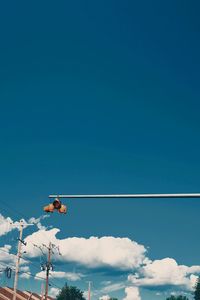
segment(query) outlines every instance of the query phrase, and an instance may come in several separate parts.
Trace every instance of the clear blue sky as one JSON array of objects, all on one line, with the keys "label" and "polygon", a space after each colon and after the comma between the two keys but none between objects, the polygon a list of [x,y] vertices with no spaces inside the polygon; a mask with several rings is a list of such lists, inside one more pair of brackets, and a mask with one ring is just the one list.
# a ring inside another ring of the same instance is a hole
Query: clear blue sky
[{"label": "clear blue sky", "polygon": [[[1,199],[29,217],[42,215],[42,206],[48,203],[48,195],[52,193],[122,193],[175,192],[200,192],[200,142],[199,137],[200,83],[200,37],[199,1],[112,1],[8,1],[1,3],[0,16],[0,98],[1,102],[0,117],[0,167]],[[159,259],[165,257],[173,257],[180,264],[194,265],[200,262],[199,224],[200,200],[68,200],[69,214],[65,217],[54,215],[46,222],[65,231],[60,233],[63,237],[72,236],[82,237],[111,235],[130,238],[150,248],[149,255],[151,259]],[[5,216],[10,215],[2,210]]]}]

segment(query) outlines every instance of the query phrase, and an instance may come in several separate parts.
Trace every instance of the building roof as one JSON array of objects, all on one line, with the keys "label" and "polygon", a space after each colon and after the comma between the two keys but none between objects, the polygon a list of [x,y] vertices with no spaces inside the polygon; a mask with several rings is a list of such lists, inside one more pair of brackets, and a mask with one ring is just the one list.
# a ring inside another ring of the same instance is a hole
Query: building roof
[{"label": "building roof", "polygon": [[[17,290],[17,295],[16,300],[41,300],[42,298],[41,296],[36,293],[28,291],[23,291]],[[0,287],[0,300],[12,300],[13,298],[13,288],[7,287]],[[55,299],[49,296],[48,299],[49,300],[53,300]],[[44,300],[44,297],[43,298]]]}]

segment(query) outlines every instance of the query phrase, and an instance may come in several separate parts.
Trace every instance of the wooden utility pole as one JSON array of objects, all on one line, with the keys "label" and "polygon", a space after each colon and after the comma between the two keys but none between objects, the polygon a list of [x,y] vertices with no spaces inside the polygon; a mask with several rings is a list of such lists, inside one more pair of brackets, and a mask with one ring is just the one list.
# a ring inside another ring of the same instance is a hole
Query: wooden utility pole
[{"label": "wooden utility pole", "polygon": [[[13,296],[13,300],[16,300],[17,289],[18,279],[19,271],[20,261],[22,253],[21,252],[22,244],[25,245],[27,244],[22,240],[23,234],[24,225],[25,226],[31,226],[34,224],[28,224],[23,222],[25,221],[21,220],[20,219],[19,226],[19,230],[18,247],[16,263],[15,272],[14,285]],[[14,225],[15,227],[17,226],[15,225]]]},{"label": "wooden utility pole", "polygon": [[50,271],[53,271],[53,266],[51,262],[51,258],[53,253],[54,255],[53,249],[55,249],[57,250],[59,255],[61,255],[59,248],[60,247],[53,244],[54,243],[49,242],[49,245],[42,244],[42,246],[40,246],[39,246],[35,244],[33,245],[36,247],[44,254],[42,247],[43,245],[47,250],[47,260],[45,264],[41,264],[41,269],[42,271],[46,271],[45,286],[44,296],[43,293],[42,291],[41,293],[41,299],[47,300],[48,299],[48,295],[49,279]]},{"label": "wooden utility pole", "polygon": [[48,257],[46,265],[46,279],[45,294],[45,300],[49,299],[48,298],[48,294],[49,278],[49,273],[52,268],[51,260],[52,250],[53,246],[51,242],[50,241],[48,248],[46,245],[42,245],[45,246],[48,250]]},{"label": "wooden utility pole", "polygon": [[18,248],[16,264],[15,276],[14,283],[13,300],[16,300],[17,285],[18,281],[19,269],[21,254],[21,249],[23,241],[22,239],[23,233],[23,226],[24,224],[22,220],[20,220],[20,226],[19,224],[20,228],[19,230],[20,232],[18,242]]},{"label": "wooden utility pole", "polygon": [[43,300],[44,296],[44,283],[42,281],[41,288],[41,300]]},{"label": "wooden utility pole", "polygon": [[88,300],[91,300],[91,281],[89,281],[88,284]]}]

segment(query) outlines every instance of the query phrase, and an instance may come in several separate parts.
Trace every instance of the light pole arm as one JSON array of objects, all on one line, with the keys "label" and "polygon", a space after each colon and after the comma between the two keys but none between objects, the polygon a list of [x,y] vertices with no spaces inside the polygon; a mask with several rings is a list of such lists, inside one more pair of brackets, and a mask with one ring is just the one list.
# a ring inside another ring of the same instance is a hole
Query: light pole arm
[{"label": "light pole arm", "polygon": [[88,194],[76,195],[67,195],[63,194],[53,195],[49,195],[49,198],[67,198],[71,199],[78,198],[76,199],[87,198],[200,198],[200,193],[172,193],[170,194],[92,194],[86,195]]}]

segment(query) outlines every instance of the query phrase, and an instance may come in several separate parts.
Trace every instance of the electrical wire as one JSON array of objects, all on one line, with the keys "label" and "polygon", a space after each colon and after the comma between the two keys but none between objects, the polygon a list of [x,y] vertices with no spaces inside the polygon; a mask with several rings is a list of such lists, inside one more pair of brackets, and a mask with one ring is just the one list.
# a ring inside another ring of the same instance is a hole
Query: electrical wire
[{"label": "electrical wire", "polygon": [[[35,274],[35,275],[30,272],[20,271],[19,270],[19,274],[27,274],[35,278],[41,279],[44,280],[44,278],[40,276]],[[1,265],[4,267],[10,267],[15,273],[15,266],[13,265],[8,265],[4,263],[0,262],[0,266]],[[14,256],[18,256],[16,254],[10,253],[1,249],[0,250],[1,251],[7,253]],[[55,287],[61,289],[59,290],[63,289],[61,288],[57,285],[51,282],[50,285],[55,286]],[[31,262],[33,261],[27,260],[25,261],[29,262],[38,269],[38,265],[37,267],[36,265]],[[53,277],[52,274],[50,274],[53,278],[55,280],[59,281],[59,280]]]},{"label": "electrical wire", "polygon": [[[38,266],[35,264],[30,260],[26,258],[21,257],[21,259],[25,261],[27,263],[33,264],[31,265],[38,269]],[[7,251],[0,248],[0,252],[1,251],[10,255],[17,257],[17,254],[11,253]]]},{"label": "electrical wire", "polygon": [[[25,221],[27,217],[27,216],[24,215],[24,214],[17,210],[12,207],[5,202],[1,200],[1,204],[2,204],[8,208],[4,209],[6,208],[2,209],[5,210],[10,213],[11,211],[11,214],[18,218],[18,216],[22,217]],[[50,243],[50,241],[49,237],[45,234],[44,233],[42,230],[41,233]],[[34,222],[30,223],[33,224],[37,226],[38,225]]]},{"label": "electrical wire", "polygon": [[19,211],[15,209],[9,205],[4,201],[3,202],[1,198],[1,206],[2,204],[8,208],[4,209],[6,208],[3,209],[6,210],[13,213],[11,214],[16,217],[17,215],[17,217],[20,216],[24,219],[26,219],[27,216],[26,216],[22,213]]},{"label": "electrical wire", "polygon": [[[27,274],[35,278],[37,278],[41,280],[45,280],[46,279],[40,276],[36,275],[35,275],[30,272],[23,272],[25,271],[21,272],[22,271],[18,272],[22,274]],[[55,284],[51,282],[48,284],[51,286],[53,286],[61,290],[62,290],[62,288]]]},{"label": "electrical wire", "polygon": [[49,274],[52,278],[53,279],[57,281],[58,282],[63,285],[63,283],[60,279],[56,278],[50,273]]},{"label": "electrical wire", "polygon": [[[22,261],[23,259],[24,261],[29,263],[38,270],[38,266],[35,264],[29,259],[21,257]],[[13,253],[9,253],[8,251],[1,249],[0,250],[1,251],[10,255],[17,257],[17,255]],[[50,276],[55,280],[56,280],[56,281],[61,283],[61,279],[60,281],[57,277],[56,279],[50,272]],[[43,279],[43,278],[39,276],[38,278]],[[28,272],[23,272],[26,273],[30,273]],[[11,266],[14,267],[15,269],[15,266]],[[36,275],[35,275],[36,277],[38,276]]]},{"label": "electrical wire", "polygon": [[[24,220],[25,221],[27,217],[24,214],[17,210],[12,207],[5,202],[1,200],[1,204],[2,204],[7,207],[5,208],[3,208],[1,207],[2,210],[8,212],[10,214],[11,211],[11,215],[18,218],[18,216],[22,217]],[[33,266],[38,269],[38,266],[33,263],[30,259],[21,257],[24,261],[29,263]],[[0,251],[4,252],[10,255],[17,257],[17,255],[9,252],[0,248]],[[32,273],[28,272],[23,272],[35,277],[41,279],[45,279],[37,275],[33,275]],[[41,234],[47,239],[50,243],[51,241],[47,235],[42,231],[41,230]],[[62,281],[57,278],[56,278],[51,274],[50,274],[53,279],[60,282]],[[61,288],[56,285],[57,284],[50,284],[56,287],[56,288],[61,289]],[[31,223],[37,226],[37,224],[33,222]],[[12,266],[12,268],[15,268],[15,266]],[[33,244],[32,241],[31,243]]]}]

